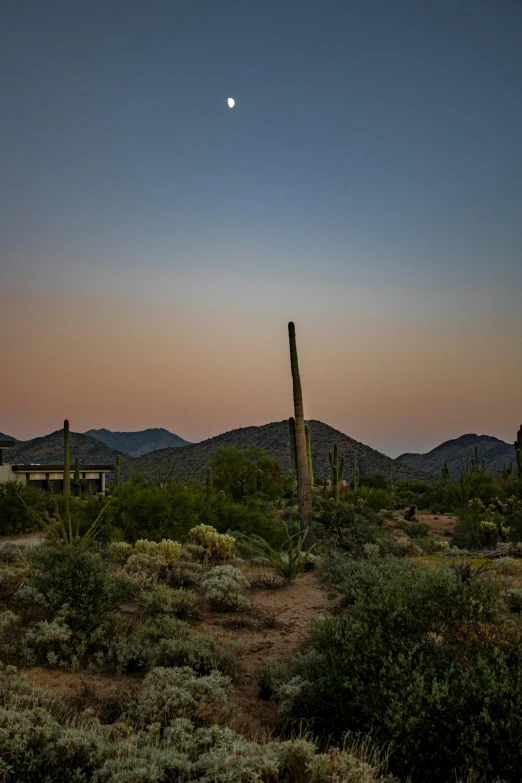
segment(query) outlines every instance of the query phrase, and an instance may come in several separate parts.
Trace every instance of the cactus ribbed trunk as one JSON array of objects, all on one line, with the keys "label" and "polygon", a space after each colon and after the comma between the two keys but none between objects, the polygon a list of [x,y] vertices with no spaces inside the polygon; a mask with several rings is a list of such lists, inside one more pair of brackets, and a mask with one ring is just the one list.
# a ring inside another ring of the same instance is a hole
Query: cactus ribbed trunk
[{"label": "cactus ribbed trunk", "polygon": [[311,447],[311,439],[310,428],[308,424],[305,424],[305,434],[307,451],[308,473],[311,485],[314,486],[314,479],[312,458]]},{"label": "cactus ribbed trunk", "polygon": [[518,475],[518,480],[522,482],[522,424],[517,433],[517,439],[515,442],[516,455]]},{"label": "cactus ribbed trunk", "polygon": [[329,451],[329,459],[332,472],[332,494],[335,502],[338,502],[340,497],[340,483],[343,478],[345,463],[344,455],[339,464],[338,449],[338,444],[335,442],[333,453]]},{"label": "cactus ribbed trunk", "polygon": [[69,429],[69,421],[65,419],[64,424],[64,463],[63,486],[63,494],[70,497],[70,460],[69,437],[70,434]]},{"label": "cactus ribbed trunk", "polygon": [[309,548],[313,542],[312,524],[313,520],[312,497],[312,490],[309,476],[304,417],[304,409],[297,354],[295,328],[294,323],[290,321],[288,325],[291,367],[293,386],[296,452],[297,484],[298,505],[300,520],[301,531],[304,537],[304,547]]},{"label": "cactus ribbed trunk", "polygon": [[291,472],[295,475],[297,474],[297,466],[296,443],[296,438],[295,421],[294,417],[289,417],[289,435],[290,457],[290,468]]}]

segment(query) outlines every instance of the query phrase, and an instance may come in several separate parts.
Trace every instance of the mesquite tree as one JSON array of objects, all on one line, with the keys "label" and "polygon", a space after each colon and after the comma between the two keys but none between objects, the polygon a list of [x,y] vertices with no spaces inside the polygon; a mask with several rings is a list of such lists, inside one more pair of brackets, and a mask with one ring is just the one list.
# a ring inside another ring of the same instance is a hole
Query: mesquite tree
[{"label": "mesquite tree", "polygon": [[300,519],[301,531],[304,537],[304,545],[309,548],[313,542],[312,523],[313,518],[312,501],[312,491],[308,468],[308,463],[304,416],[304,411],[301,382],[300,378],[297,353],[295,329],[294,322],[288,324],[293,392],[295,428],[298,506]]}]

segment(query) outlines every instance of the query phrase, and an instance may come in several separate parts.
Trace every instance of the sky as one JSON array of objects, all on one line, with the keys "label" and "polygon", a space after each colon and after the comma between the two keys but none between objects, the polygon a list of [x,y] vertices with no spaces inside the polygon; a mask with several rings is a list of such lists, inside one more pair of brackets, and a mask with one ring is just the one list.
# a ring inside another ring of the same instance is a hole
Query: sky
[{"label": "sky", "polygon": [[306,414],[390,455],[431,449],[444,440],[472,431],[512,441],[522,420],[522,4],[515,0],[91,0],[2,0],[0,7],[0,375],[0,431],[24,440],[59,429],[67,416],[74,431],[105,427],[114,431],[164,427],[193,442],[231,429],[284,419],[293,413],[286,323],[295,321]]}]

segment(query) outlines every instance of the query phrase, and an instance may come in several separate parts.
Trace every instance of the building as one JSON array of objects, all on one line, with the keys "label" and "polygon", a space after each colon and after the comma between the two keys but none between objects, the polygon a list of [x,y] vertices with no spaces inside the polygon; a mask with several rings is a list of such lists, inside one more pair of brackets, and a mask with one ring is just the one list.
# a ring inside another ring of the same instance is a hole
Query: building
[{"label": "building", "polygon": [[[58,494],[63,492],[64,464],[4,464],[2,458],[3,450],[14,446],[14,441],[0,440],[0,482],[5,482],[9,480],[16,480],[35,487],[47,490],[52,490]],[[115,470],[115,465],[100,465],[80,464],[79,471],[83,486],[91,493],[105,492],[106,475]],[[74,468],[70,468],[71,481],[74,481]]]}]

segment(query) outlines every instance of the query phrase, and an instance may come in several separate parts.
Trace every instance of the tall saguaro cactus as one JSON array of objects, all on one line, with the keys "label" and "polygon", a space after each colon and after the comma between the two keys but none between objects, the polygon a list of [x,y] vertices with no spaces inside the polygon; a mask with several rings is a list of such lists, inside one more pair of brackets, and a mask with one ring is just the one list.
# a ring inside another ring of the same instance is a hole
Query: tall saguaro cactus
[{"label": "tall saguaro cactus", "polygon": [[297,466],[296,443],[296,439],[295,418],[290,416],[289,421],[289,435],[290,457],[290,468],[291,472],[295,475],[297,474]]},{"label": "tall saguaro cactus", "polygon": [[310,547],[313,541],[312,524],[313,517],[311,484],[308,472],[308,466],[302,390],[298,362],[295,328],[294,322],[288,323],[291,368],[293,384],[293,392],[295,427],[298,507],[299,511],[301,531],[304,537],[304,543],[306,547]]},{"label": "tall saguaro cactus", "polygon": [[515,441],[516,457],[517,461],[518,479],[522,482],[522,424],[517,433],[517,440]]},{"label": "tall saguaro cactus", "polygon": [[308,424],[305,424],[305,434],[307,451],[308,473],[311,485],[314,486],[314,479],[312,459],[311,448],[311,439],[310,428]]},{"label": "tall saguaro cactus", "polygon": [[332,492],[335,502],[339,501],[340,494],[339,485],[343,478],[345,463],[344,455],[339,464],[338,448],[338,444],[335,442],[333,452],[329,452],[329,456],[330,466],[332,470]]},{"label": "tall saguaro cactus", "polygon": [[63,486],[63,494],[70,497],[70,456],[69,439],[70,435],[69,426],[69,421],[65,419],[64,424],[64,463]]}]

